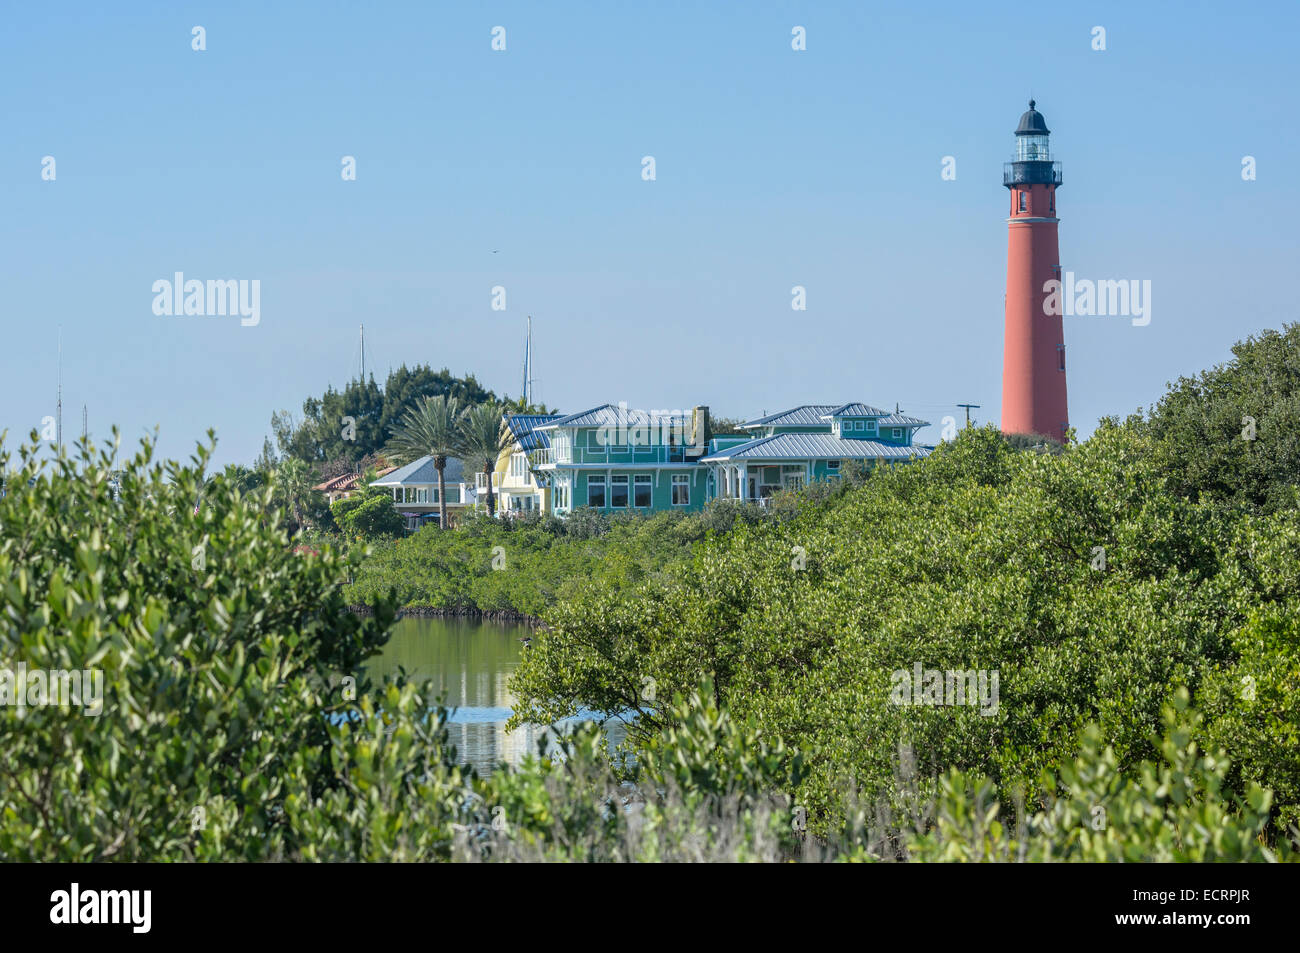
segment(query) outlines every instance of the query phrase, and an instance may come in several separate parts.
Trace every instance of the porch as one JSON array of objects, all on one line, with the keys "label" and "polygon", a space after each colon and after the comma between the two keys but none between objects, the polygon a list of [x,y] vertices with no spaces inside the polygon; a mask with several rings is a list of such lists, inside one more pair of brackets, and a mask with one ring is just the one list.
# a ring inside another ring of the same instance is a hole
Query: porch
[{"label": "porch", "polygon": [[770,463],[724,464],[712,466],[713,476],[713,499],[728,499],[765,504],[767,500],[778,493],[802,489],[810,480],[810,464]]}]

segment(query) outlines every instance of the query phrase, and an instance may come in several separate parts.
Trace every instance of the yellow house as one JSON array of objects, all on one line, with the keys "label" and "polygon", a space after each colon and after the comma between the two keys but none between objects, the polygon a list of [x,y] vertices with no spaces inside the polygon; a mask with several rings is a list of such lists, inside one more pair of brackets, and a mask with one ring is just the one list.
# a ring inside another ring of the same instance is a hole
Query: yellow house
[{"label": "yellow house", "polygon": [[[534,468],[540,457],[550,446],[548,434],[535,430],[537,426],[559,419],[562,415],[535,415],[513,414],[505,416],[504,425],[509,430],[512,440],[499,455],[492,477],[492,488],[497,497],[496,506],[498,512],[528,513],[550,510],[550,487]],[[476,476],[476,495],[479,505],[486,502],[486,475],[479,472]]]}]

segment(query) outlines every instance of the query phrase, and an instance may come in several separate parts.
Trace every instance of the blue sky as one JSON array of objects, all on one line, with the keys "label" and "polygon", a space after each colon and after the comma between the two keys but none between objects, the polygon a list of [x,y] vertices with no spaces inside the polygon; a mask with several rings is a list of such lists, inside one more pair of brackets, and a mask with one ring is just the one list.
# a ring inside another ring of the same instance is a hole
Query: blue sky
[{"label": "blue sky", "polygon": [[[979,403],[978,421],[999,419],[1007,199],[1000,173],[1030,93],[1047,119],[1066,180],[1059,197],[1061,264],[1081,277],[1151,279],[1152,323],[1136,328],[1125,318],[1066,318],[1071,420],[1085,436],[1103,414],[1125,414],[1158,398],[1168,381],[1228,358],[1234,340],[1298,317],[1286,283],[1297,263],[1296,4],[1072,3],[1039,5],[1030,19],[956,3],[280,4],[15,5],[1,29],[0,276],[4,310],[0,418],[11,442],[54,413],[57,327],[64,327],[64,435],[79,434],[83,403],[94,435],[116,422],[130,440],[158,425],[164,454],[184,457],[209,426],[219,433],[218,462],[253,460],[271,415],[356,374],[359,323],[377,376],[405,360],[474,373],[498,393],[518,393],[525,315],[534,316],[536,397],[569,412],[620,399],[642,409],[710,405],[716,415],[749,416],[807,402],[894,403],[937,424],[961,402]],[[178,271],[197,279],[260,279],[261,324],[244,328],[237,317],[156,317],[151,284]],[[807,288],[807,312],[790,309],[792,286]],[[342,156],[356,156],[357,181],[341,180]],[[791,50],[793,26],[807,28],[807,51]],[[191,50],[192,26],[206,28],[206,51]],[[506,287],[507,311],[490,309],[495,285]],[[641,180],[644,155],[655,156],[657,180]],[[1241,161],[1254,155],[1258,179],[1242,181]],[[506,27],[506,51],[490,49],[496,25]],[[1091,29],[1106,28],[1106,51],[1093,51]],[[56,180],[41,180],[45,155],[56,158]],[[940,178],[946,155],[956,157],[956,180]]]}]

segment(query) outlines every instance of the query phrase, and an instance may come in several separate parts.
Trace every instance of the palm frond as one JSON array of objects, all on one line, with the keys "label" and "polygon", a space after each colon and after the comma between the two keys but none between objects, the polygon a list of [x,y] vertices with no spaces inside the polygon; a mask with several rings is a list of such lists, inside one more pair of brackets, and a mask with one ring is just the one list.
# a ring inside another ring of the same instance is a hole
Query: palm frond
[{"label": "palm frond", "polygon": [[405,464],[424,456],[447,457],[456,455],[460,436],[458,424],[462,414],[460,400],[440,395],[423,397],[402,415],[384,448],[385,455],[395,463]]},{"label": "palm frond", "polygon": [[504,413],[502,405],[497,403],[486,403],[470,407],[461,414],[459,425],[459,451],[462,457],[474,464],[478,468],[493,467],[501,453],[512,443],[512,437],[504,422]]}]

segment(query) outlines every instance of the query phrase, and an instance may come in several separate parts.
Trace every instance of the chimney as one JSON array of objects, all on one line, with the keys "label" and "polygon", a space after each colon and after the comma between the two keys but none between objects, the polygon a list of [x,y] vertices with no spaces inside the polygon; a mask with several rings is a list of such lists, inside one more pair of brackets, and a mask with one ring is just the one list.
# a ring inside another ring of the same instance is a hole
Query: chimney
[{"label": "chimney", "polygon": [[705,406],[695,406],[692,411],[691,442],[694,449],[701,451],[706,450],[710,436],[709,417],[709,408]]}]

